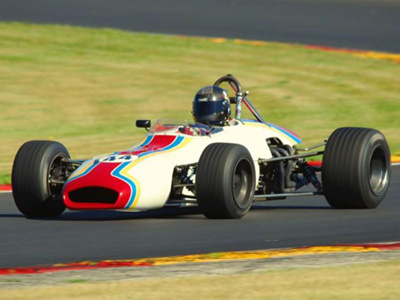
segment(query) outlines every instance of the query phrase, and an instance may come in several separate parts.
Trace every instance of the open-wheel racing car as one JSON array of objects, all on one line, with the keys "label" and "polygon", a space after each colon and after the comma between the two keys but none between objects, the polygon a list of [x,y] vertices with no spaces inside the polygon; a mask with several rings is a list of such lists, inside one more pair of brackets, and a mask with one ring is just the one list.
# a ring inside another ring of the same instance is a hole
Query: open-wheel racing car
[{"label": "open-wheel racing car", "polygon": [[[231,75],[220,77],[212,86],[204,87],[197,93],[193,102],[193,112],[194,122],[168,122],[159,120],[151,127],[151,120],[138,120],[135,125],[149,130],[143,140],[128,150],[120,151],[86,160],[72,160],[67,150],[62,144],[52,141],[30,141],[21,146],[15,158],[12,173],[13,197],[18,208],[26,217],[57,217],[67,208],[74,210],[118,210],[137,211],[163,208],[167,206],[197,206],[207,218],[242,218],[249,210],[254,201],[284,199],[291,196],[324,195],[333,208],[376,208],[387,194],[390,178],[390,153],[388,145],[382,133],[373,129],[347,127],[336,129],[325,142],[306,148],[299,148],[300,138],[292,131],[266,122],[251,103],[238,80]],[[305,158],[323,154],[322,167],[316,167],[309,164]],[[254,120],[241,118],[241,106],[246,106],[254,116]],[[226,90],[219,87],[224,82],[229,84],[235,92],[235,97],[229,97]],[[297,191],[302,187],[310,184],[312,191]],[[235,116],[231,117],[231,104],[235,106]],[[315,151],[324,146],[324,150]]]}]

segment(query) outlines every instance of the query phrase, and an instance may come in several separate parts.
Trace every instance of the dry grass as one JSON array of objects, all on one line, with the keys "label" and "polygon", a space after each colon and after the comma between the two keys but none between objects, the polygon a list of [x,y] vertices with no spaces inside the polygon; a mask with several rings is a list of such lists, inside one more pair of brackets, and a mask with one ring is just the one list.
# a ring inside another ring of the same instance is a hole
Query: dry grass
[{"label": "dry grass", "polygon": [[255,274],[245,274],[225,276],[210,276],[152,279],[119,282],[101,283],[84,283],[82,279],[78,281],[70,280],[64,286],[21,289],[17,290],[1,290],[2,300],[19,300],[50,299],[54,300],[73,299],[155,299],[159,300],[166,299],[266,299],[297,299],[301,300],[310,299],[346,299],[359,300],[372,299],[397,300],[400,296],[400,290],[398,286],[400,279],[400,261],[396,260],[391,262],[375,263],[337,267],[325,267],[281,270]]},{"label": "dry grass", "polygon": [[191,119],[191,102],[196,91],[202,86],[213,83],[216,78],[227,73],[232,73],[240,79],[245,88],[251,91],[251,99],[268,121],[293,129],[309,144],[321,141],[339,126],[359,126],[379,128],[387,137],[393,152],[400,152],[400,68],[398,64],[379,60],[364,59],[341,53],[327,53],[294,45],[271,43],[260,46],[236,43],[232,40],[216,40],[132,33],[106,29],[92,29],[63,26],[45,26],[11,23],[0,23],[0,148],[0,175],[9,174],[13,158],[18,148],[24,141],[34,139],[50,139],[59,140],[67,146],[75,159],[128,147],[144,132],[134,129],[134,120],[138,118],[174,118]]}]

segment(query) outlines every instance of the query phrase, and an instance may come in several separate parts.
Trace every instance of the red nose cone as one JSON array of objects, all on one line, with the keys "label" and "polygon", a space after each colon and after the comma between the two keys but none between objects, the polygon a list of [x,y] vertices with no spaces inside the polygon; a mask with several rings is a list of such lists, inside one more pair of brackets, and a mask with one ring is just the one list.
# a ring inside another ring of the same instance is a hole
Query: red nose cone
[{"label": "red nose cone", "polygon": [[78,210],[97,209],[123,209],[128,202],[132,193],[131,188],[126,182],[112,175],[112,172],[122,163],[116,163],[98,163],[90,172],[83,176],[78,176],[65,184],[63,194],[64,204],[70,209]]}]

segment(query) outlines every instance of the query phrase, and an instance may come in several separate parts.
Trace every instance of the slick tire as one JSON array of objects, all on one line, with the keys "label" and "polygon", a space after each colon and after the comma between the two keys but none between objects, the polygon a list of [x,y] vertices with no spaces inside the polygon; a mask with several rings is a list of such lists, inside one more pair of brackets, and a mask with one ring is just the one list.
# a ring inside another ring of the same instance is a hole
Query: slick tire
[{"label": "slick tire", "polygon": [[60,161],[70,157],[66,148],[61,143],[50,141],[29,141],[22,145],[15,157],[12,172],[12,187],[14,200],[18,209],[27,217],[34,218],[38,218],[55,217],[59,215],[66,209],[62,198],[62,186],[56,185],[50,185],[49,180],[51,173],[57,168],[61,168]]},{"label": "slick tire", "polygon": [[200,158],[196,172],[196,197],[201,211],[206,217],[214,219],[235,219],[242,218],[249,210],[252,204],[255,190],[255,172],[253,160],[248,150],[243,146],[236,144],[220,143],[216,143],[208,146],[203,152]]},{"label": "slick tire", "polygon": [[387,192],[389,187],[391,171],[390,168],[390,151],[386,140],[382,133],[373,129],[345,127],[334,131],[329,138],[325,148],[322,165],[322,181],[324,194],[329,204],[334,208],[346,209],[359,208],[376,208],[383,200]]}]

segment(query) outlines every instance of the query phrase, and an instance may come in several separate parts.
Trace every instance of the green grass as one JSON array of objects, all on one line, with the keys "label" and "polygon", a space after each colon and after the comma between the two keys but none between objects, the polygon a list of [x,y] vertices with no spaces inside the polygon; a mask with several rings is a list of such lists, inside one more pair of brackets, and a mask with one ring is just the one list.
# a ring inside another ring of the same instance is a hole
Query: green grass
[{"label": "green grass", "polygon": [[72,284],[81,283],[87,283],[88,281],[87,279],[77,278],[73,278],[69,279],[65,282],[68,283]]},{"label": "green grass", "polygon": [[0,185],[5,184],[7,184],[11,182],[11,174],[0,174]]},{"label": "green grass", "polygon": [[393,153],[400,153],[400,66],[392,62],[355,57],[345,53],[336,53],[307,49],[299,45],[272,43],[260,46],[237,44],[232,40],[217,43],[207,39],[135,33],[106,29],[93,29],[64,26],[49,26],[12,23],[0,23],[0,177],[3,182],[8,181],[13,158],[20,145],[27,140],[38,139],[52,139],[64,143],[74,158],[82,158],[129,147],[145,132],[133,127],[136,118],[170,118],[191,119],[191,103],[194,95],[200,87],[211,84],[220,76],[231,73],[240,79],[245,89],[251,92],[251,100],[268,121],[295,130],[308,145],[326,139],[335,128],[342,126],[360,126],[377,128],[386,135]]},{"label": "green grass", "polygon": [[11,283],[17,283],[21,282],[21,279],[11,278],[7,279],[5,279],[4,282]]}]

